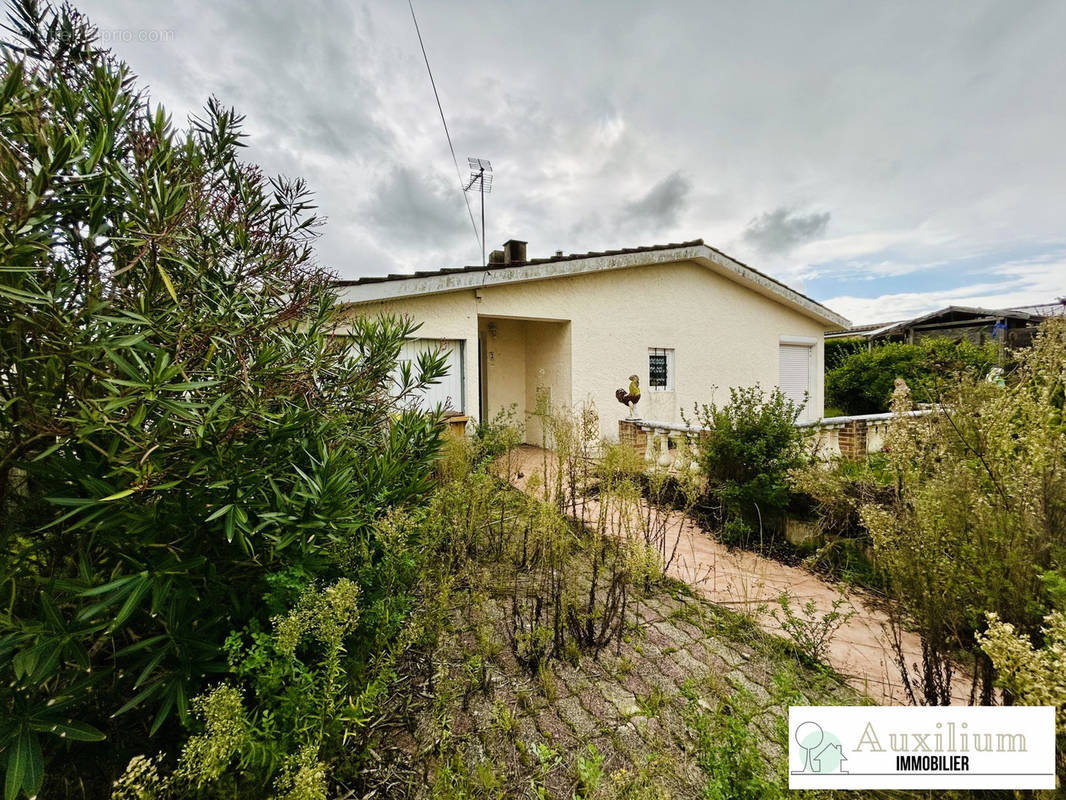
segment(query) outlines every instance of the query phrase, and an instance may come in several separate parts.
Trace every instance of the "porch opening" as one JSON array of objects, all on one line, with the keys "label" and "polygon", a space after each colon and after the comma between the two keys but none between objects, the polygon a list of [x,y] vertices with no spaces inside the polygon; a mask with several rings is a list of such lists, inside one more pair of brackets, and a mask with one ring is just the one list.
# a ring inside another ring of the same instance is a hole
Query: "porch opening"
[{"label": "porch opening", "polygon": [[478,316],[479,353],[481,357],[479,374],[482,420],[490,421],[502,410],[514,407],[520,423],[524,425],[526,443],[537,444],[543,443],[543,417],[554,409],[571,404],[571,342],[570,321],[494,316]]}]

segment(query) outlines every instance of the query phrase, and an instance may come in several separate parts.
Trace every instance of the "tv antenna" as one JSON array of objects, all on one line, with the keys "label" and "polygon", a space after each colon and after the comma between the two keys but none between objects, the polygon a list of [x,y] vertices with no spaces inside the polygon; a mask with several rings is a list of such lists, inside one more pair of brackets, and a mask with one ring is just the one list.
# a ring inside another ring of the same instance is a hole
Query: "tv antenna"
[{"label": "tv antenna", "polygon": [[490,160],[470,157],[468,161],[471,172],[469,181],[464,187],[465,192],[480,191],[481,207],[481,237],[483,266],[486,266],[485,229],[485,211],[484,198],[486,193],[491,193],[493,175]]}]

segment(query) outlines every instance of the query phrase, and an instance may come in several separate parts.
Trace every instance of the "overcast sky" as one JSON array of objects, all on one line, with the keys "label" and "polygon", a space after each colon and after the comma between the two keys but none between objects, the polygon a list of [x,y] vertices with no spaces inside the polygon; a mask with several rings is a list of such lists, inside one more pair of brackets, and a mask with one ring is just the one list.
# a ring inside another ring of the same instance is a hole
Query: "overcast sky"
[{"label": "overcast sky", "polygon": [[[489,250],[511,237],[528,240],[530,257],[703,238],[711,245],[800,289],[857,322],[891,320],[954,304],[997,306],[1051,301],[1066,291],[1066,2],[864,2],[700,0],[696,2],[453,2],[416,0],[415,8],[464,176],[467,155],[491,159],[496,179],[486,208]],[[77,0],[117,52],[180,122],[213,94],[247,115],[248,157],[271,172],[307,177],[328,220],[319,248],[320,262],[344,277],[480,263],[480,250],[459,188],[406,0],[361,4],[336,1],[154,2],[143,0]]]}]

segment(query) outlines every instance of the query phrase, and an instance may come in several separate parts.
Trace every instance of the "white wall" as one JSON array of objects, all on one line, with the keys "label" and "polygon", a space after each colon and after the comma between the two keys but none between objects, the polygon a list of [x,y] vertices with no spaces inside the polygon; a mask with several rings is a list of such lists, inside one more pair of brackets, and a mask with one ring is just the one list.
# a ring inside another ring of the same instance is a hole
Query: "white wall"
[{"label": "white wall", "polygon": [[[641,377],[642,397],[636,413],[643,418],[679,423],[682,409],[691,419],[694,403],[728,399],[728,387],[760,383],[767,388],[777,385],[779,377],[779,344],[783,336],[815,338],[815,379],[812,384],[811,414],[821,416],[824,404],[822,383],[824,323],[695,263],[684,261],[459,291],[355,306],[349,313],[378,313],[382,310],[400,311],[426,323],[418,335],[468,339],[467,406],[476,414],[476,365],[478,316],[513,317],[517,320],[569,320],[567,342],[555,342],[561,354],[568,348],[571,354],[570,391],[553,393],[555,406],[591,399],[600,413],[602,434],[616,439],[618,422],[628,411],[613,396],[617,388],[627,387],[630,373]],[[674,392],[650,392],[647,385],[648,347],[674,348]],[[528,327],[521,360],[515,355],[514,395],[518,396],[519,375],[525,373],[525,389],[530,390]],[[525,390],[519,408],[527,411],[533,404]],[[517,349],[520,325],[511,330]],[[500,406],[490,397],[490,415]]]}]

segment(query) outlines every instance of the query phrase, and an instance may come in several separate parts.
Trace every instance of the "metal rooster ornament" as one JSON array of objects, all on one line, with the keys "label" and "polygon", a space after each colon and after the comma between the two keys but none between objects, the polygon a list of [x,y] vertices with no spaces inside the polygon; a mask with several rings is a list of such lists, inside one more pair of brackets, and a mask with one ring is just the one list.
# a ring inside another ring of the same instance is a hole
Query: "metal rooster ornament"
[{"label": "metal rooster ornament", "polygon": [[639,379],[637,375],[631,375],[628,393],[622,388],[617,389],[615,395],[617,400],[628,407],[629,411],[629,418],[634,418],[634,412],[635,406],[640,400],[640,394]]}]

